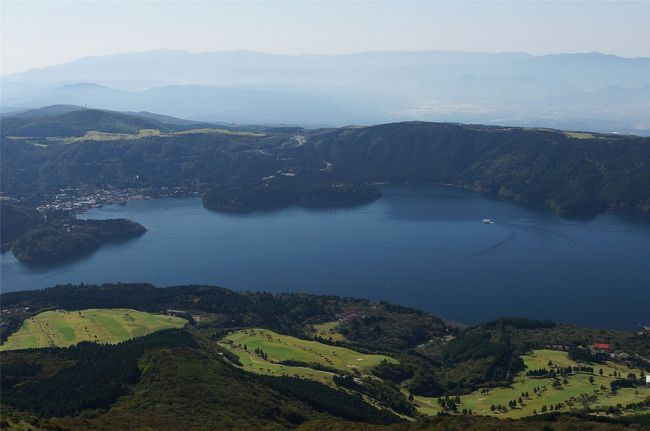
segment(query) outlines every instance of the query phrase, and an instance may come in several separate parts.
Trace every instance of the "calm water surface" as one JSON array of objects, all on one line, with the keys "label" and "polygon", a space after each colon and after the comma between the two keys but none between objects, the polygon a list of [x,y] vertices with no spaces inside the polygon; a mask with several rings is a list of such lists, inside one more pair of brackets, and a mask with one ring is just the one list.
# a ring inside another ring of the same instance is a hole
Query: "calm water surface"
[{"label": "calm water surface", "polygon": [[[315,211],[297,208],[243,216],[218,214],[203,208],[199,199],[135,201],[125,206],[110,206],[86,212],[85,218],[128,218],[142,223],[149,231],[136,240],[105,246],[89,256],[54,266],[26,266],[7,253],[0,258],[2,291],[37,289],[63,283],[149,282],[162,286],[196,283],[218,285],[237,290],[293,291],[382,299],[425,310],[443,317],[471,324],[502,316],[519,316],[575,322],[584,325],[634,329],[650,323],[650,223],[626,218],[610,211],[590,220],[567,220],[545,211],[533,210],[494,200],[460,189],[432,186],[428,187],[385,187],[383,199],[361,208]],[[486,216],[496,222],[489,226],[480,222]]]}]

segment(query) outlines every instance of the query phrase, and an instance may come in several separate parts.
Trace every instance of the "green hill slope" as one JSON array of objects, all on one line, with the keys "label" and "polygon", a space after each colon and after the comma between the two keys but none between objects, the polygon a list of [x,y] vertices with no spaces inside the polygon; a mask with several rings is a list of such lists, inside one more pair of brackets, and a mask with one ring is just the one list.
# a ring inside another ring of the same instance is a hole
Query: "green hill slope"
[{"label": "green hill slope", "polygon": [[18,331],[10,336],[6,342],[0,346],[0,351],[49,347],[65,347],[76,344],[82,341],[90,341],[102,343],[116,343],[164,329],[173,328],[179,328],[185,325],[188,321],[177,317],[147,313],[126,309],[89,309],[76,311],[46,311],[26,320]]},{"label": "green hill slope", "polygon": [[29,137],[74,137],[83,136],[86,132],[91,131],[118,133],[134,133],[144,129],[171,130],[168,126],[161,122],[140,117],[116,112],[93,109],[82,109],[66,112],[61,115],[29,117],[14,117],[2,118],[0,125],[4,136]]},{"label": "green hill slope", "polygon": [[[2,294],[3,337],[9,333],[9,345],[25,324],[50,316],[47,333],[62,339],[87,331],[99,335],[96,341],[116,341],[141,330],[128,327],[133,321],[109,309],[84,310],[99,307],[128,307],[141,312],[117,310],[137,320],[143,314],[173,308],[197,317],[182,329],[166,329],[116,344],[82,342],[70,347],[2,351],[0,379],[3,429],[131,430],[150,429],[191,430],[325,429],[372,430],[469,430],[501,429],[549,431],[625,429],[643,429],[650,407],[650,390],[643,385],[642,372],[650,371],[645,359],[648,335],[593,329],[522,319],[504,319],[464,330],[448,327],[435,317],[405,307],[348,298],[292,294],[238,293],[210,286],[181,286],[159,289],[149,285],[64,286],[38,291]],[[578,346],[595,340],[610,343],[615,358],[595,356],[587,361],[588,350]],[[543,344],[563,336],[572,347],[566,351],[545,349]],[[287,366],[285,375],[272,372],[275,365]],[[540,415],[552,405],[553,416]],[[103,312],[113,317],[105,322]]]}]

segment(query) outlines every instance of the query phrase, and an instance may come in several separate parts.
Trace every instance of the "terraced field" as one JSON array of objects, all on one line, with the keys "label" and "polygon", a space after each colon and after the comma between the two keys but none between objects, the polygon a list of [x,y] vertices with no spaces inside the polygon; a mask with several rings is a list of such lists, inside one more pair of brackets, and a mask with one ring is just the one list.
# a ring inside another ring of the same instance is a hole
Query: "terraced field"
[{"label": "terraced field", "polygon": [[116,343],[164,329],[182,327],[188,322],[184,319],[170,316],[153,314],[127,309],[89,309],[77,311],[46,311],[26,320],[21,328],[9,337],[6,343],[0,346],[0,350],[11,350],[48,347],[63,347],[73,345],[83,341],[92,341],[102,343]]},{"label": "terraced field", "polygon": [[[316,380],[327,383],[331,382],[335,371],[339,374],[343,373],[363,375],[368,374],[373,367],[385,360],[396,363],[396,360],[385,355],[371,354],[363,354],[347,348],[332,346],[314,341],[310,341],[276,333],[269,330],[255,328],[233,332],[224,338],[218,343],[238,356],[243,368],[252,372],[271,375],[293,375]],[[300,366],[283,364],[284,361],[299,361]],[[315,369],[313,364],[318,364],[321,369]],[[260,350],[264,353],[264,357],[260,354]]]},{"label": "terraced field", "polygon": [[[562,382],[561,388],[553,388],[553,379],[535,379],[525,376],[525,372],[519,373],[511,387],[496,388],[490,389],[488,393],[475,392],[461,397],[460,409],[471,409],[474,414],[489,415],[507,418],[519,418],[541,412],[544,405],[548,406],[563,403],[562,411],[581,410],[586,406],[590,408],[613,406],[618,404],[637,403],[650,396],[650,387],[620,388],[615,395],[610,390],[610,383],[613,379],[614,370],[624,376],[631,372],[640,375],[640,370],[628,368],[617,364],[609,363],[604,365],[594,364],[594,374],[578,373],[567,377],[567,383]],[[565,367],[578,365],[575,361],[571,360],[566,352],[550,350],[535,350],[531,354],[523,356],[524,361],[529,369],[549,368],[549,361],[555,366]],[[417,397],[415,399],[419,411],[426,414],[436,414],[441,410],[435,398]],[[509,401],[518,400],[522,393],[529,393],[529,398],[522,398],[523,403],[505,413],[491,412],[490,405],[508,406]],[[593,383],[589,381],[589,377],[593,377]],[[598,372],[603,369],[603,376]],[[535,394],[535,388],[540,390]]]}]

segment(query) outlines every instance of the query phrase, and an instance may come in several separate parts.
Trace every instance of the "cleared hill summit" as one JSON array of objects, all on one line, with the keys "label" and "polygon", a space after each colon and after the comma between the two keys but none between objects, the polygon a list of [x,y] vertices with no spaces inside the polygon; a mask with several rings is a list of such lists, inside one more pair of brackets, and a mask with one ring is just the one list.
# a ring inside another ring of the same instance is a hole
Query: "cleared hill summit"
[{"label": "cleared hill summit", "polygon": [[190,127],[207,125],[202,123],[149,113],[126,113],[95,109],[86,109],[70,105],[55,105],[49,107],[3,116],[0,125],[3,135],[19,137],[79,137],[91,131],[114,133],[135,133],[141,130],[152,129],[163,131],[183,130]]}]

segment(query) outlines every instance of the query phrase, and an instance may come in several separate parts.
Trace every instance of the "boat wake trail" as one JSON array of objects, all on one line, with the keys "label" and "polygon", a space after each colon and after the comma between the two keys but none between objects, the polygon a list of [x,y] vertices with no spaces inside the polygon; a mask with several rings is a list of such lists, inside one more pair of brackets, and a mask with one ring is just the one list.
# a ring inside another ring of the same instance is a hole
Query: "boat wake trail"
[{"label": "boat wake trail", "polygon": [[563,232],[545,228],[537,226],[521,224],[513,223],[498,223],[501,225],[506,226],[510,226],[516,228],[538,233],[543,234],[547,234],[557,236],[566,240],[573,244],[579,244],[574,238],[567,234]]},{"label": "boat wake trail", "polygon": [[515,239],[516,234],[515,231],[511,231],[511,233],[506,237],[500,241],[495,244],[480,251],[475,253],[471,253],[474,255],[486,255],[492,252]]},{"label": "boat wake trail", "polygon": [[439,249],[418,248],[412,247],[404,247],[392,246],[380,245],[376,245],[373,247],[390,250],[407,251],[415,252],[438,253],[444,254],[467,255],[472,255],[476,253],[470,253],[466,252],[449,250]]},{"label": "boat wake trail", "polygon": [[516,235],[515,231],[512,231],[508,236],[496,243],[488,247],[478,251],[459,251],[440,249],[434,249],[410,247],[404,247],[380,245],[375,245],[375,247],[384,249],[393,250],[417,252],[434,253],[471,256],[484,256],[492,252],[514,240]]}]

